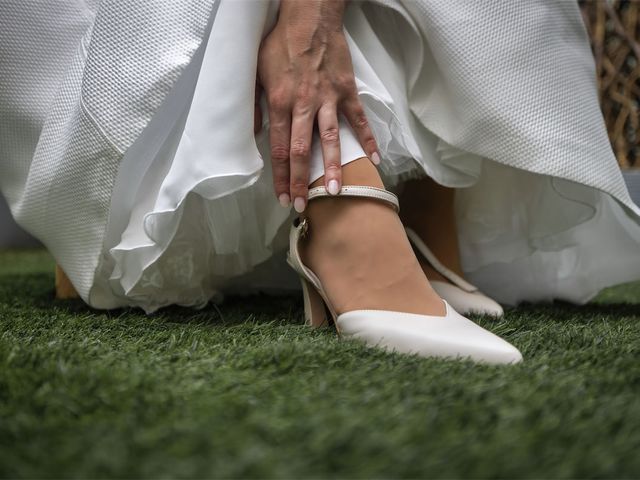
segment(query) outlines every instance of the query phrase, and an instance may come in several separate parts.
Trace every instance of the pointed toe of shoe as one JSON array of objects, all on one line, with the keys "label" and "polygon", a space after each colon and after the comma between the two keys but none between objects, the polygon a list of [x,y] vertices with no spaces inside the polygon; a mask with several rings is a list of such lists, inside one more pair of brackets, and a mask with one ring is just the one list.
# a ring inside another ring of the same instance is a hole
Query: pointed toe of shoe
[{"label": "pointed toe of shoe", "polygon": [[431,284],[436,293],[453,307],[458,312],[464,315],[473,313],[498,317],[504,316],[504,311],[500,304],[478,291],[472,292],[468,292],[454,285],[448,283],[437,281],[432,281]]},{"label": "pointed toe of shoe", "polygon": [[484,353],[485,363],[494,364],[514,364],[521,363],[523,359],[521,352],[515,347],[507,342],[497,337],[501,342],[501,344],[495,343],[488,349]]},{"label": "pointed toe of shoe", "polygon": [[493,364],[514,364],[522,361],[522,356],[516,347],[457,313],[453,308],[447,306],[447,315],[441,317],[411,314],[398,312],[362,310],[344,313],[337,318],[338,329],[343,337],[358,339],[368,345],[402,353],[416,354],[427,357],[470,359],[478,363]]},{"label": "pointed toe of shoe", "polygon": [[523,362],[523,357],[521,353],[518,349],[511,345],[510,346],[511,348],[504,352],[503,361],[499,363],[510,364],[517,364]]},{"label": "pointed toe of shoe", "polygon": [[465,314],[472,314],[472,313],[491,316],[497,318],[504,316],[504,311],[501,305],[494,300],[480,293],[470,294],[468,295],[475,297],[470,301],[466,302],[466,308],[460,313]]}]

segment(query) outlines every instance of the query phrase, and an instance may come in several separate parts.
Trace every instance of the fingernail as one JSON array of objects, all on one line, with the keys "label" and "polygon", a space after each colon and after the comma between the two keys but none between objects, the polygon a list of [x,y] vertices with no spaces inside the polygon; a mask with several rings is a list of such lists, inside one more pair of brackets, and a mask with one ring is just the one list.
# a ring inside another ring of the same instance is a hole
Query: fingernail
[{"label": "fingernail", "polygon": [[305,199],[301,197],[297,197],[294,201],[294,208],[296,212],[301,213],[304,211],[305,207]]},{"label": "fingernail", "polygon": [[288,194],[284,193],[281,193],[278,198],[280,205],[284,208],[288,208],[290,205],[290,197]]},{"label": "fingernail", "polygon": [[336,195],[339,193],[340,189],[339,185],[337,180],[333,179],[329,181],[327,188],[328,192],[332,195]]},{"label": "fingernail", "polygon": [[371,160],[375,165],[379,165],[381,162],[379,154],[377,152],[373,152],[371,156]]}]

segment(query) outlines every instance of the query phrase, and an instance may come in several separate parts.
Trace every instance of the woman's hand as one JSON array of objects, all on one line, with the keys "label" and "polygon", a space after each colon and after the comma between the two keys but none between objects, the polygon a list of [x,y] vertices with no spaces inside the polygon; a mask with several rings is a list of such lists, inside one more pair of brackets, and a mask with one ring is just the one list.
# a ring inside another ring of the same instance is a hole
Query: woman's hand
[{"label": "woman's hand", "polygon": [[325,185],[330,194],[337,194],[341,188],[341,161],[338,122],[339,113],[343,114],[354,130],[367,156],[376,164],[380,162],[376,143],[358,97],[350,54],[341,26],[346,0],[282,0],[277,24],[262,43],[259,54],[258,71],[260,84],[266,93],[269,110],[271,157],[276,195],[283,206],[288,206],[293,198],[295,211],[302,212],[306,207],[310,168],[310,154],[313,130],[316,120],[320,136],[325,169]]}]

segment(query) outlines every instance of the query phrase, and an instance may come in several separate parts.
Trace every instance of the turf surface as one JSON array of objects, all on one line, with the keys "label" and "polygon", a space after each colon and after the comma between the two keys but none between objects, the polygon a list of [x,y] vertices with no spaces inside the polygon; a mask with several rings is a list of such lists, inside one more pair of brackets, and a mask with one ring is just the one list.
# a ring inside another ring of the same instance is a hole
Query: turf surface
[{"label": "turf surface", "polygon": [[289,298],[229,299],[222,307],[196,311],[174,308],[149,317],[137,311],[95,312],[78,302],[53,301],[52,260],[43,252],[0,253],[0,477],[386,477],[440,477],[615,478],[640,476],[640,309],[640,283],[605,291],[594,304],[582,308],[566,305],[524,307],[509,311],[503,320],[476,319],[483,325],[520,347],[526,362],[516,367],[492,367],[387,354],[336,338],[331,330],[310,331],[301,325],[301,301]]}]

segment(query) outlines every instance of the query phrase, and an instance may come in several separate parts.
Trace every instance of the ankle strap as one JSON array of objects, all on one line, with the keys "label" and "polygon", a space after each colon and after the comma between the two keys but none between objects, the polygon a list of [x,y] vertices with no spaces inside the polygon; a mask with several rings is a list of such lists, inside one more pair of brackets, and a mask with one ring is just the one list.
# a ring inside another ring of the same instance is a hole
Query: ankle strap
[{"label": "ankle strap", "polygon": [[369,198],[380,200],[386,203],[397,212],[399,212],[399,203],[396,195],[384,189],[367,186],[357,186],[350,185],[346,186],[343,186],[340,192],[336,195],[331,195],[324,186],[321,186],[310,189],[308,193],[308,200],[310,201],[315,198],[328,197],[332,197],[333,198],[343,196]]}]

